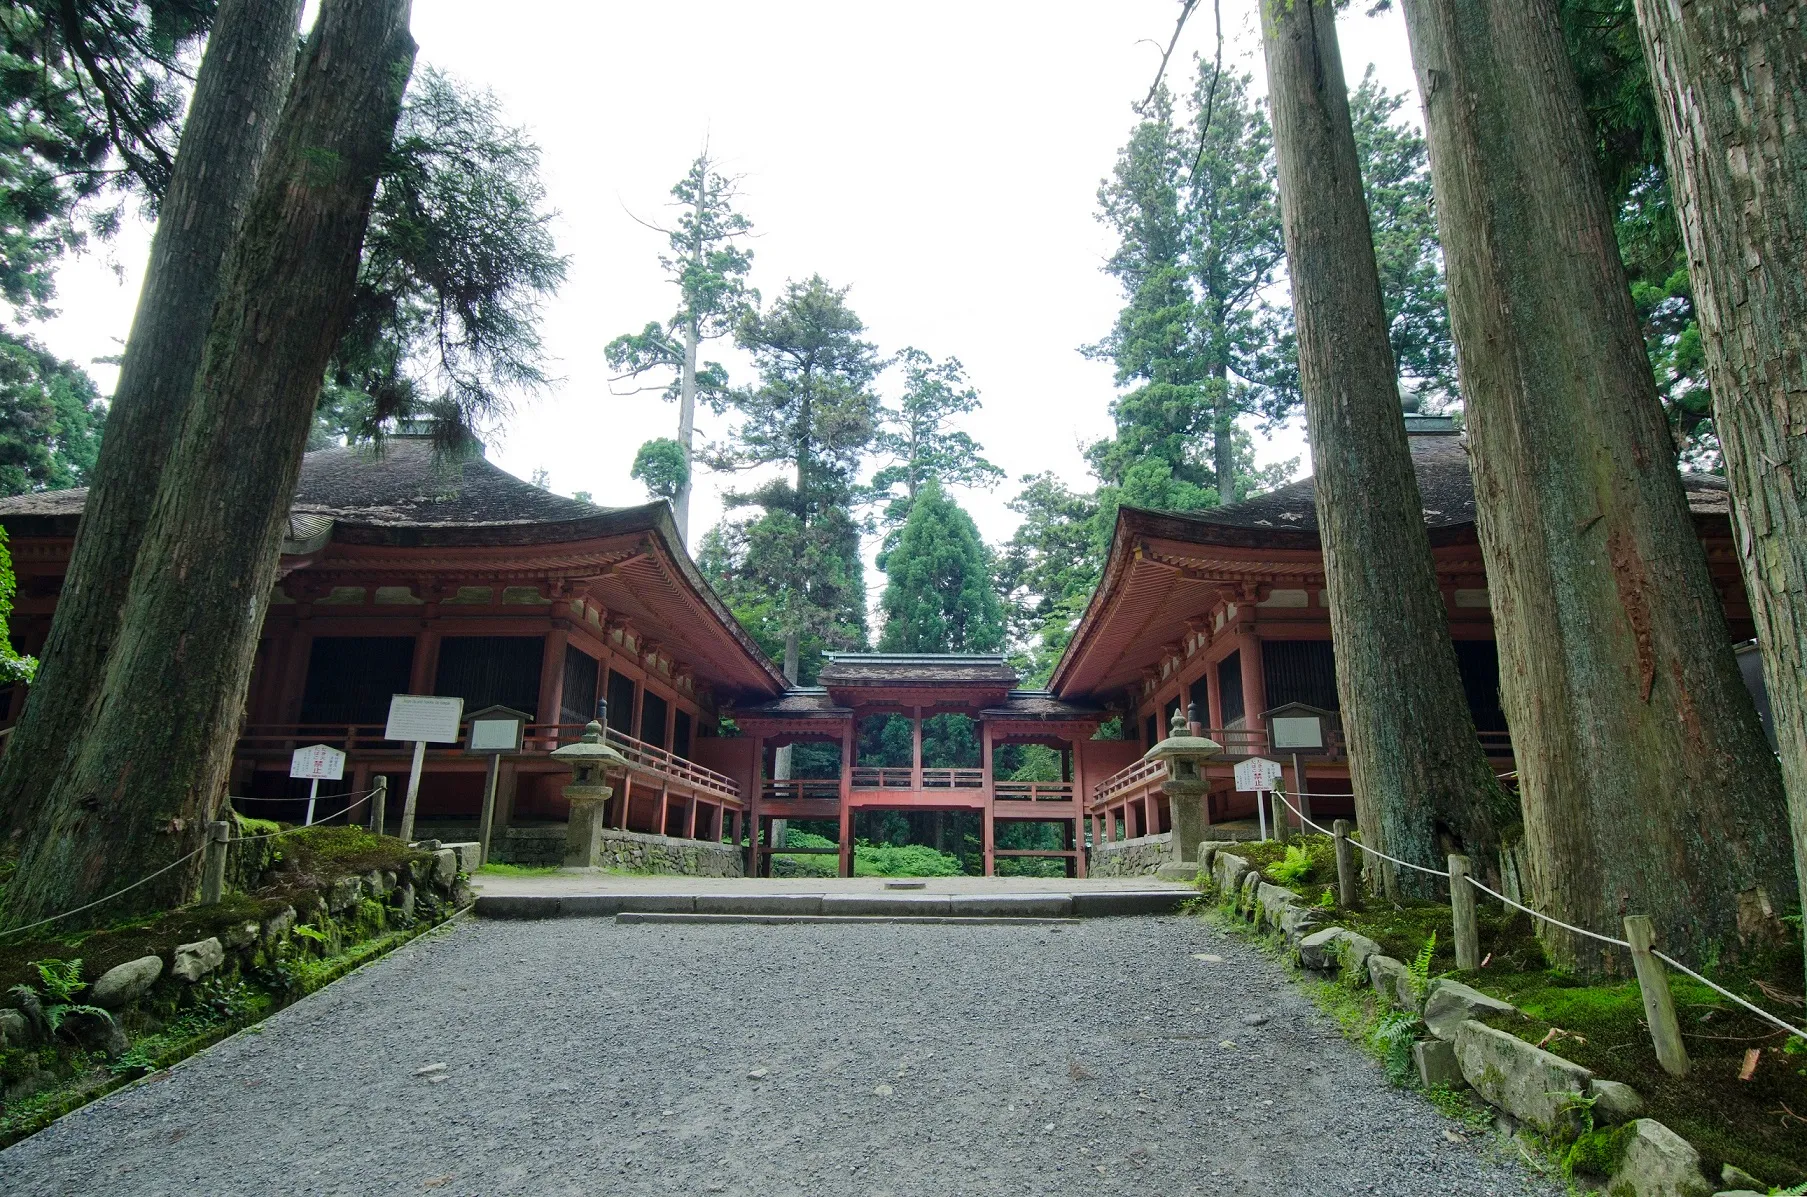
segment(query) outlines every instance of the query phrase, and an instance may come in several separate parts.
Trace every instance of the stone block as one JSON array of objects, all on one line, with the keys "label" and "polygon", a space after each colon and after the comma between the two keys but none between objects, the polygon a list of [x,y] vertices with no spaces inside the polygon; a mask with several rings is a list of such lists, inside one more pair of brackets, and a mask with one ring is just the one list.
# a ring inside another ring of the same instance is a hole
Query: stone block
[{"label": "stone block", "polygon": [[272,945],[288,933],[296,925],[297,915],[295,909],[290,906],[265,920],[262,927],[261,934],[263,941],[266,945]]},{"label": "stone block", "polygon": [[131,1004],[146,992],[162,974],[164,963],[159,956],[149,955],[114,966],[94,982],[86,999],[88,1003],[111,1010],[119,1009]]},{"label": "stone block", "polygon": [[436,886],[443,889],[450,888],[459,871],[459,856],[454,850],[442,848],[433,853],[434,864],[432,878]]},{"label": "stone block", "polygon": [[64,1013],[61,1031],[89,1050],[101,1053],[109,1058],[115,1058],[125,1053],[130,1047],[128,1038],[109,1012],[92,1006],[78,1006]]},{"label": "stone block", "polygon": [[194,943],[179,945],[175,952],[175,960],[171,970],[172,975],[192,984],[221,965],[225,958],[224,949],[218,938],[211,937]]},{"label": "stone block", "polygon": [[1409,968],[1403,962],[1391,957],[1377,954],[1369,956],[1367,960],[1368,977],[1377,995],[1383,1003],[1400,1009],[1416,1011],[1418,1007],[1416,996],[1412,989]]},{"label": "stone block", "polygon": [[1233,901],[1239,891],[1245,877],[1252,870],[1249,862],[1241,856],[1225,851],[1219,851],[1214,859],[1213,874],[1219,899],[1225,902]]},{"label": "stone block", "polygon": [[335,880],[329,889],[326,899],[327,908],[330,913],[337,915],[357,904],[363,896],[363,879],[359,876],[345,876]]},{"label": "stone block", "polygon": [[1206,840],[1199,843],[1196,857],[1201,873],[1210,876],[1217,854],[1223,846],[1221,841]]},{"label": "stone block", "polygon": [[0,1008],[0,1046],[10,1045],[16,1047],[28,1045],[33,1038],[30,1025],[24,1015],[19,1010],[8,1008]]},{"label": "stone block", "polygon": [[1767,1194],[1771,1187],[1753,1175],[1738,1167],[1729,1163],[1723,1163],[1720,1175],[1720,1185],[1722,1189],[1736,1191],[1742,1190],[1755,1192],[1760,1195]]},{"label": "stone block", "polygon": [[1645,1118],[1630,1123],[1623,1156],[1618,1169],[1608,1183],[1607,1190],[1611,1197],[1712,1197],[1716,1187],[1702,1173],[1700,1156],[1686,1140],[1659,1122]]},{"label": "stone block", "polygon": [[1190,884],[1196,882],[1200,872],[1197,862],[1174,862],[1170,861],[1159,866],[1154,875],[1163,880],[1168,880]]},{"label": "stone block", "polygon": [[1593,1109],[1597,1121],[1613,1125],[1625,1124],[1640,1117],[1644,1109],[1644,1101],[1634,1088],[1626,1084],[1596,1077],[1591,1081],[1590,1092],[1595,1099]]},{"label": "stone block", "polygon": [[1107,917],[1174,913],[1193,895],[1182,889],[1137,891],[1084,891],[1071,894],[1072,915],[1076,917]]},{"label": "stone block", "polygon": [[902,917],[948,917],[953,913],[951,898],[947,895],[908,895],[898,894],[833,893],[822,895],[822,914],[831,916]]},{"label": "stone block", "polygon": [[457,856],[459,869],[467,873],[475,874],[480,866],[478,861],[479,845],[478,841],[461,841],[459,842],[446,842],[441,845],[442,850],[452,850]]},{"label": "stone block", "polygon": [[1462,1074],[1453,1044],[1439,1039],[1418,1041],[1413,1046],[1413,1059],[1421,1085],[1427,1089],[1439,1086],[1455,1089],[1465,1089],[1469,1086]]},{"label": "stone block", "polygon": [[823,897],[819,894],[697,894],[694,899],[694,912],[710,914],[784,915],[820,915]]},{"label": "stone block", "polygon": [[571,795],[563,860],[563,866],[580,868],[605,867],[603,838],[605,833],[604,814],[609,790],[604,786],[602,796],[583,794]]},{"label": "stone block", "polygon": [[1174,861],[1197,863],[1197,847],[1209,823],[1207,812],[1207,784],[1201,781],[1187,781],[1173,780],[1163,784],[1163,791],[1167,797],[1172,824],[1171,841]]},{"label": "stone block", "polygon": [[1470,1019],[1478,1020],[1486,1016],[1519,1013],[1511,1004],[1492,997],[1461,983],[1446,978],[1430,981],[1423,1008],[1424,1021],[1432,1034],[1445,1041],[1453,1041],[1461,1023]]},{"label": "stone block", "polygon": [[1262,881],[1257,887],[1254,906],[1256,925],[1272,930],[1280,929],[1282,919],[1287,911],[1302,904],[1299,896],[1290,889]]},{"label": "stone block", "polygon": [[1258,872],[1251,870],[1243,878],[1236,904],[1237,911],[1252,919],[1255,908],[1255,897],[1259,887],[1263,883]]},{"label": "stone block", "polygon": [[1483,1099],[1545,1132],[1578,1132],[1583,1126],[1581,1096],[1590,1092],[1591,1071],[1508,1034],[1471,1020],[1461,1024],[1453,1041],[1463,1076]]},{"label": "stone block", "polygon": [[1328,972],[1335,971],[1339,966],[1339,956],[1343,942],[1351,933],[1340,927],[1330,927],[1310,933],[1299,940],[1298,949],[1302,966],[1313,971]]},{"label": "stone block", "polygon": [[950,902],[952,915],[956,917],[1012,918],[1065,918],[1073,915],[1072,895],[1056,893],[1046,894],[1023,893],[1019,894],[973,894],[953,895]]},{"label": "stone block", "polygon": [[1280,920],[1280,930],[1289,942],[1295,943],[1316,929],[1322,917],[1321,911],[1317,908],[1300,903],[1287,908]]}]

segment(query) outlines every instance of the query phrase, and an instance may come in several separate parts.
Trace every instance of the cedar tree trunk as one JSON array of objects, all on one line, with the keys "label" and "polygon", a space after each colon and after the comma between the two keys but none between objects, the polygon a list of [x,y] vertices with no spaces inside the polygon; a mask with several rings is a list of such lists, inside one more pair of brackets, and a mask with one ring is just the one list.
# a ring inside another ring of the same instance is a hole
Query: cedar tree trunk
[{"label": "cedar tree trunk", "polygon": [[145,279],[69,564],[35,682],[0,767],[0,819],[22,831],[81,740],[84,712],[99,689],[156,489],[190,396],[210,324],[221,266],[249,199],[292,72],[301,0],[223,0],[211,31],[153,240]]},{"label": "cedar tree trunk", "polygon": [[[1445,856],[1438,831],[1448,834],[1494,873],[1507,837],[1516,833],[1516,814],[1485,760],[1461,684],[1404,425],[1331,5],[1321,0],[1277,0],[1264,11],[1263,30],[1284,232],[1297,327],[1299,364],[1311,444],[1318,516],[1337,659],[1337,681],[1359,823],[1367,843],[1406,860],[1440,869]],[[1385,892],[1427,896],[1436,893],[1435,878],[1387,865],[1368,874]]]},{"label": "cedar tree trunk", "polygon": [[1743,571],[1759,638],[1790,808],[1796,866],[1807,908],[1807,268],[1807,14],[1797,2],[1756,17],[1732,7],[1661,0],[1638,0],[1638,14],[1664,132],[1672,194],[1689,254],[1690,276],[1713,389],[1716,426],[1725,458]]},{"label": "cedar tree trunk", "polygon": [[[6,914],[14,926],[92,901],[196,849],[224,788],[257,643],[324,368],[344,324],[378,173],[390,143],[415,49],[408,32],[409,0],[324,0],[244,222],[223,269],[217,308],[188,410],[158,491],[91,727],[24,843]],[[200,866],[198,858],[85,917],[90,922],[169,907],[188,898]]]},{"label": "cedar tree trunk", "polygon": [[[1553,916],[1597,932],[1618,934],[1624,914],[1648,914],[1667,950],[1697,962],[1739,949],[1740,909],[1795,890],[1780,776],[1730,652],[1728,628],[1682,488],[1592,154],[1592,133],[1563,43],[1553,0],[1406,0],[1405,10],[1422,95],[1471,446],[1478,520],[1501,659],[1501,688],[1518,759],[1526,829],[1528,888],[1535,905]],[[1557,965],[1579,972],[1617,972],[1627,964],[1599,942],[1541,925]]]}]

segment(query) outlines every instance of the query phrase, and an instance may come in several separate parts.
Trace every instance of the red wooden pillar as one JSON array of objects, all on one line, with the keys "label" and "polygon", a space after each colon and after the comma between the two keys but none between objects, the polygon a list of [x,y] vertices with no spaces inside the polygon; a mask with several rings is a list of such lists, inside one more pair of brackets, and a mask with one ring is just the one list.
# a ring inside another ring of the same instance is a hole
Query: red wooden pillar
[{"label": "red wooden pillar", "polygon": [[424,628],[417,634],[410,675],[410,693],[425,695],[432,694],[436,678],[438,654],[441,634],[434,628]]},{"label": "red wooden pillar", "polygon": [[854,718],[850,716],[843,730],[841,746],[841,772],[839,790],[839,867],[838,872],[841,877],[851,877],[853,873],[854,833],[851,800],[852,782],[852,765],[855,748],[854,735]]},{"label": "red wooden pillar", "polygon": [[[745,823],[748,834],[747,876],[761,876],[760,867],[761,863],[759,839],[761,823],[760,813],[762,805],[764,778],[765,737],[755,735],[753,747],[753,762],[750,791],[745,797]],[[737,812],[737,829],[739,825],[740,816]]]},{"label": "red wooden pillar", "polygon": [[1253,631],[1245,631],[1238,636],[1244,707],[1245,728],[1254,731],[1262,728],[1261,714],[1268,709],[1266,695],[1261,640]]},{"label": "red wooden pillar", "polygon": [[912,708],[913,733],[911,790],[920,792],[923,788],[922,731],[922,708],[917,706]]},{"label": "red wooden pillar", "polygon": [[1218,666],[1222,662],[1215,662],[1206,666],[1204,674],[1207,696],[1207,729],[1221,729],[1224,724],[1221,692],[1218,679]]},{"label": "red wooden pillar", "polygon": [[[985,796],[985,875],[992,878],[997,872],[997,831],[996,810],[992,780],[992,725],[979,719],[979,768],[984,771],[981,777],[986,790],[981,790]],[[918,720],[916,724],[916,785],[922,785],[922,721]]]},{"label": "red wooden pillar", "polygon": [[689,797],[687,803],[685,838],[693,840],[697,838],[698,818],[698,801],[696,796],[693,792]]},{"label": "red wooden pillar", "polygon": [[1072,821],[1073,847],[1075,851],[1075,874],[1077,879],[1086,879],[1087,873],[1085,827],[1086,821],[1083,815],[1077,815]]},{"label": "red wooden pillar", "polygon": [[[564,664],[568,635],[564,628],[556,627],[544,637],[540,682],[537,701],[536,720],[542,724],[555,724],[561,721],[562,694],[564,675]],[[552,737],[556,746],[556,732]]]}]

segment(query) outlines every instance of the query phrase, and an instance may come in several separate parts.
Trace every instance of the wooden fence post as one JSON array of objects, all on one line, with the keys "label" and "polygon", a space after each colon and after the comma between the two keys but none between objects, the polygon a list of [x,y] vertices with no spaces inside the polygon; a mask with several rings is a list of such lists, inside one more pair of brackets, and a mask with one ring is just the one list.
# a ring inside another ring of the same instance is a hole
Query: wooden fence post
[{"label": "wooden fence post", "polygon": [[388,780],[387,775],[378,775],[373,780],[373,789],[370,799],[370,830],[375,834],[384,834],[386,815],[386,803]]},{"label": "wooden fence post", "polygon": [[1357,878],[1353,856],[1354,848],[1349,839],[1350,823],[1345,819],[1336,819],[1333,824],[1340,904],[1347,909],[1354,909],[1358,904],[1358,893]]},{"label": "wooden fence post", "polygon": [[1270,792],[1271,811],[1275,837],[1282,845],[1290,841],[1290,824],[1288,820],[1288,810],[1282,792],[1276,789]]},{"label": "wooden fence post", "polygon": [[1624,924],[1643,1000],[1647,1021],[1660,1065],[1672,1076],[1683,1077],[1689,1073],[1689,1062],[1682,1039],[1665,969],[1652,953],[1653,927],[1649,917],[1633,915],[1625,917]]},{"label": "wooden fence post", "polygon": [[1447,857],[1450,876],[1450,893],[1454,930],[1454,944],[1457,969],[1463,971],[1477,970],[1481,966],[1476,907],[1476,893],[1469,881],[1472,863],[1466,855],[1452,854]]},{"label": "wooden fence post", "polygon": [[201,904],[206,905],[218,904],[222,899],[224,891],[231,826],[228,820],[209,821],[203,861]]}]

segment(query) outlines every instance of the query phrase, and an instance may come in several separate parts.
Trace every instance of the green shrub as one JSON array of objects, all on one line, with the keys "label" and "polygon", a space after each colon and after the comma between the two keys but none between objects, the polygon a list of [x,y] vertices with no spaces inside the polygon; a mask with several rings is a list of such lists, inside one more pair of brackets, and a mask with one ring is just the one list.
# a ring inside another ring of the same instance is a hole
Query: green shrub
[{"label": "green shrub", "polygon": [[1312,861],[1310,855],[1302,845],[1292,844],[1287,846],[1284,859],[1268,866],[1265,872],[1275,881],[1289,886],[1308,877],[1312,871]]}]

